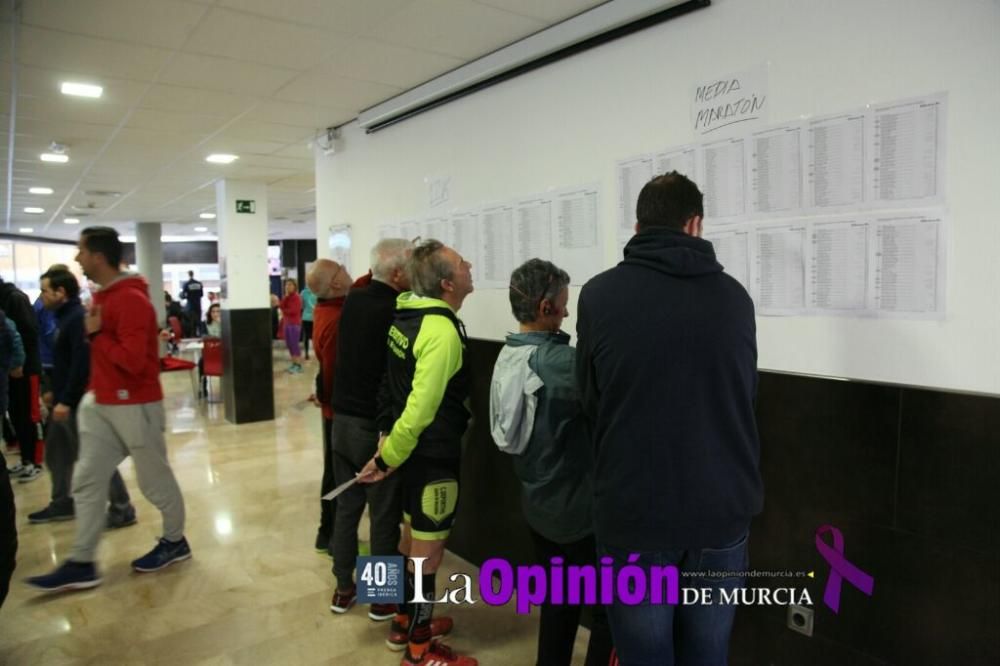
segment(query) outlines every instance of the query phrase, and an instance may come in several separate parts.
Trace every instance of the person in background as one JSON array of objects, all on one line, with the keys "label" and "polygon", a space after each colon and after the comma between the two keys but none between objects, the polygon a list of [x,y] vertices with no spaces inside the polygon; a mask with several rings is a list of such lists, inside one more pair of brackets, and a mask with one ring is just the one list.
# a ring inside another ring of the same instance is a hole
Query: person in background
[{"label": "person in background", "polygon": [[21,483],[33,481],[41,475],[44,444],[41,435],[40,382],[41,363],[40,359],[38,323],[32,306],[26,294],[14,285],[0,279],[0,308],[15,325],[23,343],[26,358],[21,370],[12,372],[9,382],[8,412],[20,447],[21,462],[8,470]]},{"label": "person in background", "polygon": [[[205,321],[201,323],[200,330],[201,337],[206,337],[221,338],[221,308],[220,304],[216,302],[209,307],[206,313]],[[204,357],[198,358],[198,370],[200,382],[200,396],[207,395],[207,377],[203,374],[204,364]]]},{"label": "person in background", "polygon": [[185,517],[184,499],[168,460],[164,431],[166,424],[160,375],[159,342],[155,309],[149,299],[148,283],[141,276],[121,271],[122,244],[114,228],[93,226],[81,232],[77,260],[86,275],[101,286],[83,323],[91,342],[91,387],[79,406],[80,457],[74,472],[72,490],[77,512],[76,537],[68,559],[51,573],[29,578],[25,583],[44,592],[91,588],[103,582],[95,565],[97,549],[104,526],[104,509],[109,481],[121,460],[131,455],[141,491],[162,513],[163,535],[149,553],[131,562],[132,569],[141,573],[153,572],[191,557],[191,550],[184,535]]},{"label": "person in background", "polygon": [[307,286],[300,294],[303,302],[301,339],[302,341],[305,361],[309,359],[309,344],[312,336],[313,322],[313,313],[317,298],[313,292]]},{"label": "person in background", "polygon": [[300,342],[303,304],[301,297],[298,292],[296,280],[289,278],[284,281],[285,294],[281,299],[279,305],[282,316],[282,325],[284,338],[291,357],[292,362],[287,372],[291,374],[297,374],[302,372]]},{"label": "person in background", "polygon": [[221,337],[221,307],[219,303],[215,303],[210,306],[206,312],[205,319],[200,328],[201,337]]},{"label": "person in background", "polygon": [[[339,324],[337,362],[332,391],[332,461],[335,485],[339,485],[354,477],[375,454],[379,436],[376,422],[378,389],[386,367],[386,340],[394,317],[397,295],[410,287],[405,272],[405,263],[413,247],[412,242],[402,239],[382,239],[371,250],[371,277],[365,276],[358,280],[346,299]],[[337,497],[337,512],[333,536],[334,574],[336,578],[336,589],[331,602],[331,610],[336,613],[346,613],[357,599],[353,577],[358,549],[358,528],[367,502],[369,509],[371,554],[377,556],[397,555],[400,536],[399,526],[402,516],[400,477],[397,473],[374,485],[355,485]],[[398,610],[395,604],[372,604],[367,615],[374,621],[392,620]]]},{"label": "person in background", "polygon": [[[16,566],[16,557],[18,546],[16,523],[16,508],[5,457],[0,452],[0,608],[9,592],[9,584]],[[7,406],[8,372],[24,363],[24,353],[19,334],[11,321],[0,310],[0,414],[5,413]]]},{"label": "person in background", "polygon": [[[337,344],[340,318],[346,295],[351,285],[351,279],[344,267],[336,262],[328,259],[319,259],[313,265],[307,277],[308,286],[318,298],[314,313],[314,327],[313,332],[314,352],[320,366],[316,384],[316,400],[322,411],[323,454],[324,466],[320,493],[321,497],[335,488],[333,467],[331,435],[333,413],[331,405],[332,388],[337,358]],[[321,517],[314,548],[318,552],[332,555],[332,542],[336,513],[336,500],[321,500]]]},{"label": "person in background", "polygon": [[[490,420],[492,436],[499,449],[511,456],[514,470],[522,484],[522,508],[532,534],[538,563],[546,566],[553,557],[561,558],[565,565],[597,566],[597,554],[592,522],[593,464],[591,445],[575,382],[575,351],[561,325],[567,315],[569,275],[548,261],[533,258],[512,272],[508,291],[513,315],[519,323],[519,332],[509,334],[495,364],[490,391]],[[582,609],[577,605],[542,604],[538,638],[537,665],[570,666],[573,648]],[[593,618],[586,660],[587,666],[607,666],[612,644],[604,606],[592,606]]]},{"label": "person in background", "polygon": [[[50,391],[43,397],[50,408],[46,437],[45,458],[52,480],[51,501],[45,508],[29,514],[29,523],[37,524],[74,519],[75,507],[71,491],[73,468],[79,454],[79,439],[76,414],[77,408],[86,391],[90,376],[90,350],[84,327],[85,312],[79,300],[79,281],[69,270],[51,269],[41,276],[41,296],[47,309],[54,313],[57,324]],[[136,524],[136,512],[122,477],[116,468],[109,483],[107,525],[110,530]]]},{"label": "person in background", "polygon": [[195,278],[193,270],[188,270],[188,280],[183,283],[180,298],[185,301],[185,307],[187,318],[185,329],[185,335],[196,336],[202,316],[202,299],[204,295],[204,287],[202,283]]},{"label": "person in background", "polygon": [[[33,305],[39,329],[39,348],[41,364],[40,387],[40,392],[43,396],[50,391],[49,385],[53,363],[53,349],[57,325],[55,315],[52,311],[45,307],[44,301],[40,293]],[[48,271],[60,270],[69,271],[68,266],[56,263],[49,267]]]}]

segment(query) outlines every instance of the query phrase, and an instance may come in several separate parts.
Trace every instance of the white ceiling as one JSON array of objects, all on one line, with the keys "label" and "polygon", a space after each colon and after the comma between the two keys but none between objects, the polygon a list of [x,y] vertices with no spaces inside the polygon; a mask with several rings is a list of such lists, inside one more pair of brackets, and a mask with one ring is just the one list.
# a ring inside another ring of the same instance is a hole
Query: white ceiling
[{"label": "white ceiling", "polygon": [[[82,224],[110,224],[129,234],[138,220],[162,222],[164,235],[193,235],[195,226],[207,226],[214,235],[215,222],[198,219],[198,213],[215,211],[214,181],[227,176],[267,183],[272,237],[305,238],[314,236],[314,163],[308,143],[320,129],[350,121],[362,110],[498,48],[602,3],[586,0],[24,0],[16,34],[16,57],[12,59],[12,15],[8,1],[0,11],[0,231],[17,233],[20,227],[33,227],[35,236],[75,239],[79,227],[64,225],[63,217],[79,217]],[[12,209],[7,229],[7,188],[9,132],[15,66],[17,82]],[[104,96],[97,100],[63,96],[58,85],[69,80],[103,85]],[[68,146],[69,164],[45,164],[37,158],[54,141]],[[214,151],[238,154],[241,159],[228,166],[208,164],[203,158]],[[51,186],[53,195],[30,195],[28,187]],[[24,214],[27,206],[44,207],[44,215]]]}]

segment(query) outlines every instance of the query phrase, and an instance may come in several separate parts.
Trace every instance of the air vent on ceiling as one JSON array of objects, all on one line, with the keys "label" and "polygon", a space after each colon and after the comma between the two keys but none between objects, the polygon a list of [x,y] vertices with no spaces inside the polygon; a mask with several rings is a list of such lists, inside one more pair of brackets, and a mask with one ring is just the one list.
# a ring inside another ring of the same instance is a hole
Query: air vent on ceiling
[{"label": "air vent on ceiling", "polygon": [[87,190],[83,193],[88,196],[105,197],[111,197],[116,198],[121,197],[123,193],[118,191],[104,190]]}]

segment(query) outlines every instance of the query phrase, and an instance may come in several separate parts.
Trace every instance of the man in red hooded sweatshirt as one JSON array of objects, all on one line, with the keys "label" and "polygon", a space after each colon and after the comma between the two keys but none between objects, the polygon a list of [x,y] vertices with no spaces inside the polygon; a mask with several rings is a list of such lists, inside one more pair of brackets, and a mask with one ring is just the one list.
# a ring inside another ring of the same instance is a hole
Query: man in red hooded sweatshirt
[{"label": "man in red hooded sweatshirt", "polygon": [[107,227],[90,227],[81,232],[76,259],[88,278],[101,286],[86,317],[85,330],[91,341],[91,376],[89,390],[78,407],[80,449],[72,483],[77,515],[77,533],[68,560],[52,573],[27,579],[27,584],[47,592],[94,587],[102,583],[94,562],[100,537],[105,526],[104,511],[108,484],[115,469],[126,456],[132,456],[141,492],[162,512],[163,534],[152,551],[130,563],[136,572],[153,572],[192,556],[184,534],[185,511],[183,497],[168,461],[164,432],[165,424],[162,389],[159,380],[159,344],[156,314],[149,297],[147,282],[139,275],[120,271],[122,245],[115,230]]}]

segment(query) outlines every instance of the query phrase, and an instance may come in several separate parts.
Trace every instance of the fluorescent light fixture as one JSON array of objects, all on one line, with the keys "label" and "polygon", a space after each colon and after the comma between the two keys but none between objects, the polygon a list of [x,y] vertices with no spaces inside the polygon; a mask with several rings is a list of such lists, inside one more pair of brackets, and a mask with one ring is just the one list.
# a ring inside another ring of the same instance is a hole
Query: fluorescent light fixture
[{"label": "fluorescent light fixture", "polygon": [[200,219],[215,219],[216,217],[216,213],[204,212],[199,215]]},{"label": "fluorescent light fixture", "polygon": [[31,214],[42,214],[45,212],[43,208],[37,207],[24,207],[24,213]]},{"label": "fluorescent light fixture", "polygon": [[208,228],[206,227],[200,226],[194,228],[194,231],[199,232],[207,232]]},{"label": "fluorescent light fixture", "polygon": [[49,195],[53,194],[54,190],[52,188],[44,187],[33,187],[29,188],[29,194],[44,195]]},{"label": "fluorescent light fixture", "polygon": [[61,163],[65,163],[69,161],[69,157],[67,155],[55,153],[44,153],[40,155],[40,159],[45,162]]},{"label": "fluorescent light fixture", "polygon": [[63,82],[61,85],[61,92],[67,95],[94,98],[100,98],[104,92],[102,86],[73,82]]},{"label": "fluorescent light fixture", "polygon": [[236,155],[228,154],[211,154],[205,158],[205,161],[212,163],[223,164],[229,164],[240,158]]},{"label": "fluorescent light fixture", "polygon": [[77,218],[64,218],[63,222],[65,223],[63,224],[68,224],[72,225],[79,224],[80,220]]},{"label": "fluorescent light fixture", "polygon": [[21,227],[23,228],[19,228],[19,232],[22,233],[29,234],[34,232],[34,229],[30,227]]}]

